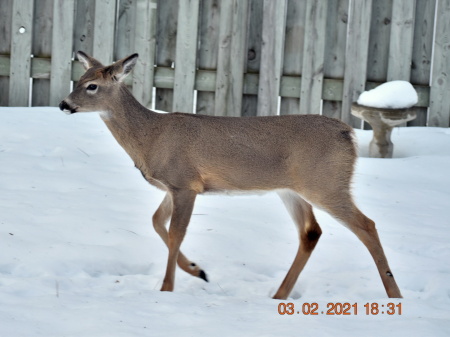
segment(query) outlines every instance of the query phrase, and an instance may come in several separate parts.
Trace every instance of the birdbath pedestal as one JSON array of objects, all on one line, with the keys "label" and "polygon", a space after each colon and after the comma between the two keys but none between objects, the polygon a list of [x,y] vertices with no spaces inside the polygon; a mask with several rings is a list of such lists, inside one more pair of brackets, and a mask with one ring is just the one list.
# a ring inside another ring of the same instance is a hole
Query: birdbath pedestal
[{"label": "birdbath pedestal", "polygon": [[393,144],[391,140],[391,134],[393,127],[397,126],[401,124],[416,118],[416,112],[411,108],[393,109],[377,108],[360,105],[356,103],[352,103],[351,114],[365,121],[370,124],[373,130],[373,138],[369,146],[369,156],[373,158],[392,158],[393,152]]}]

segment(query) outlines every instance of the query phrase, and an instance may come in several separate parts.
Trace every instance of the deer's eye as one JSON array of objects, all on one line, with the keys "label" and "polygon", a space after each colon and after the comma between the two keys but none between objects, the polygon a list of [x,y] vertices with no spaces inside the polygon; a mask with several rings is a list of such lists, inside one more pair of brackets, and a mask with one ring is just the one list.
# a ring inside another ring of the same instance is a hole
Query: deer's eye
[{"label": "deer's eye", "polygon": [[87,90],[93,91],[97,89],[98,86],[94,84],[90,84],[87,88]]}]

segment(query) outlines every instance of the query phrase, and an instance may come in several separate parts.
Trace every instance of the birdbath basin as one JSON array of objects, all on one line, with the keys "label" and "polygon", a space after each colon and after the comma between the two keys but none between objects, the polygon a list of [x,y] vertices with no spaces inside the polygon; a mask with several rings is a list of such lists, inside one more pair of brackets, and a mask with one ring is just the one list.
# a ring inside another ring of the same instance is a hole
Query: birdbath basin
[{"label": "birdbath basin", "polygon": [[365,121],[370,124],[373,130],[373,138],[369,146],[369,156],[373,158],[392,158],[394,145],[391,140],[391,132],[394,127],[411,120],[415,119],[417,115],[413,108],[407,108],[393,109],[372,107],[361,105],[357,103],[352,103],[351,114]]}]

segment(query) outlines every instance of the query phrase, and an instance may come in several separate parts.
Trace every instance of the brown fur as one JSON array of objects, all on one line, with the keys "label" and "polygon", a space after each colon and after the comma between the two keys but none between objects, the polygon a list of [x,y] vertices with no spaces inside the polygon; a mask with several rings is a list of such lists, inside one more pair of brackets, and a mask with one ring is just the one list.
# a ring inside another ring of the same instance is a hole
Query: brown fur
[{"label": "brown fur", "polygon": [[[187,228],[197,193],[224,192],[278,191],[299,230],[300,245],[292,266],[274,298],[287,298],[297,279],[318,241],[322,232],[313,214],[312,205],[322,208],[341,221],[360,238],[370,251],[376,263],[389,297],[402,297],[393,277],[387,274],[390,270],[385,257],[373,222],[361,213],[353,203],[350,190],[356,155],[352,128],[338,120],[316,115],[303,115],[229,118],[178,113],[159,114],[141,106],[121,82],[134,66],[137,58],[136,54],[105,67],[96,60],[81,52],[77,54],[87,70],[75,89],[59,107],[73,113],[81,111],[102,111],[102,117],[112,134],[133,160],[148,182],[168,192],[153,218],[154,228],[169,248],[169,255],[166,273],[161,290],[172,291],[174,287],[175,270],[176,262],[184,270],[195,276],[206,278],[205,273],[181,253],[179,249]],[[170,218],[169,232],[164,226]],[[97,85],[97,90],[89,89],[89,85]]]}]

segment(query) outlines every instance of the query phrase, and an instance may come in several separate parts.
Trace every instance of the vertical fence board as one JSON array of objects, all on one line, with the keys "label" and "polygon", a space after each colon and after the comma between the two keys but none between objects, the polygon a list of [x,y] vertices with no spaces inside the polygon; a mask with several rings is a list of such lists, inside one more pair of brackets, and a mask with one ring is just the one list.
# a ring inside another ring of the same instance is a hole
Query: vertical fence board
[{"label": "vertical fence board", "polygon": [[[349,0],[340,0],[338,1],[329,1],[327,11],[327,20],[326,35],[325,52],[324,77],[335,79],[344,79],[345,63],[345,51],[347,30],[348,14]],[[339,119],[341,117],[342,105],[341,101],[330,101],[324,100],[322,114],[326,116]]]},{"label": "vertical fence board", "polygon": [[413,44],[414,22],[415,0],[394,0],[392,11],[392,19],[390,40],[389,55],[388,72],[387,77],[388,81],[397,80],[402,80],[409,81],[410,79],[411,65]]},{"label": "vertical fence board", "polygon": [[[209,0],[202,0],[199,18],[199,45],[197,65],[199,69],[206,70],[210,70],[214,71],[218,65],[217,59],[218,57],[218,45],[220,44],[219,35],[219,24],[222,19],[222,10],[227,1]],[[197,91],[196,113],[211,115],[214,115],[215,99],[214,92]]]},{"label": "vertical fence board", "polygon": [[[157,23],[157,47],[156,62],[157,66],[171,67],[175,60],[175,51],[177,31],[178,4],[178,0],[158,0]],[[157,109],[171,112],[173,107],[173,89],[168,89],[156,88],[155,108]]]},{"label": "vertical fence board", "polygon": [[384,82],[387,80],[387,74],[389,54],[389,41],[391,29],[392,15],[392,0],[377,0],[373,2],[369,41],[369,51],[367,67],[367,78],[369,81]]},{"label": "vertical fence board", "polygon": [[[286,20],[285,43],[284,52],[283,71],[283,75],[292,76],[300,76],[302,71],[305,29],[306,9],[306,1],[288,0]],[[300,114],[300,98],[292,98],[282,97],[280,104],[280,115],[295,114]]]},{"label": "vertical fence board", "polygon": [[[410,79],[412,55],[414,26],[415,7],[416,3],[415,0],[393,0],[392,17],[392,21],[390,38],[389,57],[387,79],[388,81],[399,80],[409,81]],[[402,126],[406,126],[406,122],[399,125]]]},{"label": "vertical fence board", "polygon": [[95,8],[95,2],[88,0],[77,0],[76,6],[75,19],[74,31],[73,40],[73,52],[82,51],[90,55],[93,55],[94,18]]},{"label": "vertical fence board", "polygon": [[[246,73],[258,73],[260,68],[262,40],[262,28],[263,6],[263,1],[257,0],[250,0],[248,15],[248,26],[247,33],[248,31],[247,42],[247,58],[245,64],[245,69]],[[242,116],[256,116],[257,112],[258,98],[256,95],[249,95],[245,94],[243,97],[242,108]]]},{"label": "vertical fence board", "polygon": [[199,0],[180,0],[179,4],[178,27],[176,47],[175,68],[175,77],[173,103],[173,111],[182,112],[193,112],[193,100],[196,69],[197,33],[199,14]]},{"label": "vertical fence board", "polygon": [[[35,58],[52,58],[52,33],[53,19],[52,21],[53,13],[53,0],[35,0],[34,5],[33,39],[32,46],[32,53]],[[42,74],[42,78],[34,78],[32,86],[32,99],[31,106],[48,106],[50,102],[49,103],[51,89],[48,74]]]},{"label": "vertical fence board", "polygon": [[136,7],[136,27],[134,45],[134,49],[140,55],[133,72],[133,84],[132,93],[140,103],[148,108],[151,108],[152,100],[154,72],[155,56],[156,40],[155,42],[156,28],[156,11],[157,7],[156,0],[137,0]]},{"label": "vertical fence board", "polygon": [[[367,81],[382,82],[387,81],[388,64],[389,56],[389,50],[391,29],[392,17],[392,0],[378,0],[372,2],[372,8],[369,41],[369,50],[367,66]],[[363,122],[364,129],[372,129],[370,125],[366,122]]]},{"label": "vertical fence board", "polygon": [[103,0],[101,1],[95,1],[94,27],[93,46],[93,51],[94,57],[104,64],[108,64],[112,63],[113,59],[115,31],[114,30],[115,24],[116,2],[115,0]]},{"label": "vertical fence board", "polygon": [[[140,27],[137,21],[136,14],[137,16],[136,5],[137,1],[129,0],[119,0],[118,7],[118,12],[116,26],[114,49],[114,60],[119,60],[131,54],[136,51],[135,46],[135,32],[142,30],[144,26]],[[141,36],[146,32],[140,32]],[[142,17],[145,13],[141,13]]]},{"label": "vertical fence board", "polygon": [[325,33],[327,13],[327,0],[308,0],[307,4],[306,19],[304,55],[303,59],[301,88],[300,99],[300,113],[305,114],[320,114],[322,95],[324,61],[325,39]]},{"label": "vertical fence board", "polygon": [[[416,0],[414,39],[412,55],[411,80],[412,83],[421,85],[428,86],[430,81],[433,34],[435,9],[436,1],[434,0]],[[426,126],[428,108],[417,108],[416,109],[417,118],[407,123],[410,126]]]},{"label": "vertical fence board", "polygon": [[33,9],[33,4],[26,0],[15,0],[13,4],[11,38],[11,51],[10,74],[9,103],[10,106],[28,106],[29,99],[30,79],[31,57],[32,31]]},{"label": "vertical fence board", "polygon": [[245,37],[246,37],[248,1],[244,0],[228,0],[222,2],[220,26],[219,47],[218,62],[216,84],[216,94],[215,115],[226,116],[240,116],[242,108],[242,97],[244,73],[245,51]]},{"label": "vertical fence board", "polygon": [[[6,0],[2,2],[2,9],[0,12],[0,41],[3,41],[0,44],[0,54],[9,56],[11,53],[11,28],[13,0]],[[9,91],[10,81],[9,77],[4,76],[0,76],[0,106],[7,106],[9,99]]]},{"label": "vertical fence board", "polygon": [[283,60],[284,39],[287,4],[287,0],[278,1],[264,0],[262,37],[261,60],[259,81],[258,96],[258,103],[257,114],[260,116],[277,115],[278,102],[282,72]]},{"label": "vertical fence board", "polygon": [[362,0],[350,2],[346,55],[344,85],[344,91],[342,101],[342,114],[341,119],[345,122],[355,127],[361,127],[361,121],[357,118],[351,115],[351,105],[365,89],[366,76],[368,52],[368,44],[370,28],[370,12],[372,5],[372,0]]},{"label": "vertical fence board", "polygon": [[[51,73],[50,82],[50,105],[57,105],[65,97],[69,94],[70,89],[72,58],[72,45],[74,17],[74,0],[67,0],[63,1],[59,0],[55,0],[53,7],[53,22],[52,45]],[[60,28],[64,25],[64,29]]]},{"label": "vertical fence board", "polygon": [[436,22],[436,36],[434,44],[433,71],[432,78],[432,82],[430,94],[429,126],[449,127],[450,121],[450,47],[450,0],[439,0],[438,3]]}]

